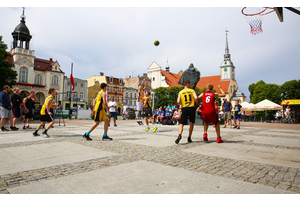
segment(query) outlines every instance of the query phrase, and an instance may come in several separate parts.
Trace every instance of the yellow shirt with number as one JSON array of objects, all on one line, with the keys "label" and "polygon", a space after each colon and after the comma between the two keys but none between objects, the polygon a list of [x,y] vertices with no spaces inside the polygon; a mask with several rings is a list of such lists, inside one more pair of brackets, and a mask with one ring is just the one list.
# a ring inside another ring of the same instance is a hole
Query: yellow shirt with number
[{"label": "yellow shirt with number", "polygon": [[[41,109],[40,113],[41,115],[45,115],[50,111],[50,107],[51,107],[54,100],[52,95],[49,95],[46,99]],[[52,98],[52,101],[50,103],[48,108],[46,108],[48,100],[50,99],[48,98]],[[47,109],[47,113],[46,111]]]},{"label": "yellow shirt with number", "polygon": [[144,91],[142,88],[139,93],[138,91],[138,95],[137,102],[143,102],[144,98]]},{"label": "yellow shirt with number", "polygon": [[[146,106],[145,104],[145,108],[150,107],[151,107],[151,105],[150,98],[146,96],[144,98],[144,102],[146,102],[147,101]],[[148,99],[148,101],[146,100]]]},{"label": "yellow shirt with number", "polygon": [[194,90],[192,89],[187,89],[189,90],[184,89],[179,92],[180,93],[182,108],[187,107],[194,107],[195,105],[194,95],[193,97]]}]

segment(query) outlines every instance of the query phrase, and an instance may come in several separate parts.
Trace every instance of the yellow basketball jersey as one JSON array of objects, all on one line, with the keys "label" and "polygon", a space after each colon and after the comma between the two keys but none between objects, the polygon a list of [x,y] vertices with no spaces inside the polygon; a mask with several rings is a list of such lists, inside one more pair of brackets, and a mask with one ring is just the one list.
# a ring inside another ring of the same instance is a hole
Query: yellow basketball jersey
[{"label": "yellow basketball jersey", "polygon": [[52,101],[50,103],[48,108],[46,108],[47,104],[47,103],[49,99],[49,98],[53,97],[52,98],[54,97],[51,95],[49,95],[46,99],[41,109],[40,114],[42,115],[46,115],[47,111],[46,113],[46,109],[48,111],[50,111],[50,107],[51,107],[54,100],[53,98]]},{"label": "yellow basketball jersey", "polygon": [[151,105],[150,98],[146,96],[144,98],[145,103],[146,102],[148,98],[148,102],[146,104],[145,108],[150,107],[151,107]]},{"label": "yellow basketball jersey", "polygon": [[144,98],[144,91],[142,88],[139,93],[138,91],[138,95],[137,102],[143,102]]},{"label": "yellow basketball jersey", "polygon": [[104,91],[102,90],[98,93],[94,109],[95,113],[98,109],[99,107],[99,111],[100,110],[104,109],[104,103],[102,97],[103,96],[101,96]]},{"label": "yellow basketball jersey", "polygon": [[193,94],[194,90],[192,89],[190,89],[186,90],[184,89],[180,91],[181,102],[182,104],[182,108],[187,107],[193,107],[195,106],[195,102]]}]

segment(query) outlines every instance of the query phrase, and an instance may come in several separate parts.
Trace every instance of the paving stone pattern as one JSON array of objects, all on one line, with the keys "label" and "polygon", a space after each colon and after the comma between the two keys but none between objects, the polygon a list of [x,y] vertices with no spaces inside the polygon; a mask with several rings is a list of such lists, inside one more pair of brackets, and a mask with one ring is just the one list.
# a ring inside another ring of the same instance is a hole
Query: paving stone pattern
[{"label": "paving stone pattern", "polygon": [[[144,160],[196,172],[201,172],[217,176],[268,186],[293,192],[300,193],[300,169],[296,168],[279,166],[248,161],[244,161],[219,157],[203,155],[184,151],[183,150],[203,145],[209,145],[214,139],[207,143],[203,142],[201,138],[193,139],[194,143],[182,143],[160,148],[149,146],[129,143],[116,140],[110,141],[102,141],[100,136],[94,136],[91,133],[92,141],[86,141],[82,139],[81,135],[73,135],[70,131],[77,126],[72,127],[58,127],[56,132],[51,132],[51,140],[48,139],[42,140],[3,144],[0,144],[0,148],[24,146],[65,141],[83,145],[99,149],[116,153],[117,155],[101,158],[71,163],[31,170],[10,174],[0,174],[0,193],[3,194],[9,193],[7,188],[12,188],[36,182],[48,180],[80,173],[86,172],[141,160]],[[158,133],[146,132],[141,132],[140,126],[127,124],[116,128],[119,130],[125,130],[130,127],[137,126],[139,130],[131,130],[130,133],[116,135],[121,136],[148,134],[168,136],[171,140],[175,142],[178,126],[159,126]],[[266,129],[250,129],[245,132],[240,133],[237,131],[233,134],[228,134],[222,137],[224,141],[244,135],[260,136],[259,131],[269,131]],[[280,145],[260,144],[252,142],[245,142],[241,141],[240,144],[286,149],[300,150],[300,148]],[[300,140],[300,132],[291,132],[288,136],[273,134],[269,134],[264,134],[263,137],[278,138],[286,138]],[[167,133],[171,130],[176,134],[172,136]],[[183,134],[187,135],[187,130],[185,129]],[[221,131],[225,130],[221,128]]]}]

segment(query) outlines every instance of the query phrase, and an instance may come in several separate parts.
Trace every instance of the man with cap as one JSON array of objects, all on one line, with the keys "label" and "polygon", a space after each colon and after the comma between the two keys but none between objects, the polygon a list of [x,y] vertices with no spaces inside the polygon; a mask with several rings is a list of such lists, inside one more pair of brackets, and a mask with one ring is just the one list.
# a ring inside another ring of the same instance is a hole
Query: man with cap
[{"label": "man with cap", "polygon": [[223,107],[224,117],[224,124],[223,128],[226,128],[226,123],[227,125],[230,124],[230,128],[232,128],[231,115],[232,106],[231,102],[227,101],[227,99],[225,96],[223,99],[224,102],[222,106]]}]

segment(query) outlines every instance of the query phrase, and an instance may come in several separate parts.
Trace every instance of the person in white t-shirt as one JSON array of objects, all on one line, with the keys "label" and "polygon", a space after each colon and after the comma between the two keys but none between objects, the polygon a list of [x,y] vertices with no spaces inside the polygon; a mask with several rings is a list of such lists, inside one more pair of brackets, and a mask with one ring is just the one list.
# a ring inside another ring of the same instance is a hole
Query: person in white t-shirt
[{"label": "person in white t-shirt", "polygon": [[124,121],[127,116],[127,107],[125,103],[124,102],[122,114],[123,119]]},{"label": "person in white t-shirt", "polygon": [[111,117],[109,117],[109,122],[108,126],[110,126],[110,121],[112,116],[114,119],[114,126],[117,127],[116,123],[116,119],[117,115],[116,112],[117,104],[114,99],[114,96],[112,96],[108,104],[109,112],[111,113]]}]

